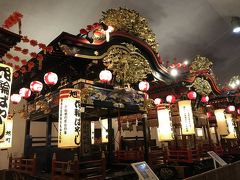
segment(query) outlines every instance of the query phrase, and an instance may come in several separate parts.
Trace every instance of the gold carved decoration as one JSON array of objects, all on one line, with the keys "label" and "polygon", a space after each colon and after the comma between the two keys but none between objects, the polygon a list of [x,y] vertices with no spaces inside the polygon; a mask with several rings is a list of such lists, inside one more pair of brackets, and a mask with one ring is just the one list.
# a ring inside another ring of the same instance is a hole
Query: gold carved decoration
[{"label": "gold carved decoration", "polygon": [[130,33],[136,36],[146,42],[153,49],[155,53],[158,53],[158,44],[156,41],[156,37],[155,35],[149,26],[147,20],[134,10],[132,10],[124,8],[120,8],[116,9],[110,9],[105,12],[103,12],[103,17],[99,20],[102,22],[106,24],[106,25],[110,25],[113,26],[115,31],[122,31]]},{"label": "gold carved decoration", "polygon": [[112,70],[113,74],[114,77],[117,84],[124,86],[124,85],[136,83],[147,78],[147,74],[151,74],[151,69],[148,62],[145,58],[145,57],[140,54],[140,50],[131,44],[125,43],[121,44],[126,46],[112,46],[108,53],[103,59],[103,64],[108,68],[106,69]]},{"label": "gold carved decoration", "polygon": [[191,72],[205,70],[210,70],[213,63],[207,58],[206,57],[202,57],[199,55],[195,57],[190,67]]},{"label": "gold carved decoration", "polygon": [[212,91],[211,85],[210,85],[208,81],[203,78],[197,77],[193,83],[193,86],[198,94],[203,95],[205,96],[210,94]]}]

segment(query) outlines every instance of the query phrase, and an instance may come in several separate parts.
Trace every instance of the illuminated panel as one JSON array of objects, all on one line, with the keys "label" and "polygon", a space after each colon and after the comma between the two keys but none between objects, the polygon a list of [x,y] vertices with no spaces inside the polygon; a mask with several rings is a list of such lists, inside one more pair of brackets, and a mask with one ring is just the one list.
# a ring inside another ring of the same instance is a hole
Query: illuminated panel
[{"label": "illuminated panel", "polygon": [[169,141],[173,140],[173,138],[172,123],[170,117],[170,113],[168,109],[159,109],[158,111],[157,109],[158,121],[159,127],[157,128],[158,138],[159,141]]},{"label": "illuminated panel", "polygon": [[62,89],[61,91],[60,89],[59,104],[59,113],[58,134],[58,147],[61,148],[73,148],[78,147],[80,146],[81,138],[81,105],[80,92],[82,92],[78,89]]},{"label": "illuminated panel", "polygon": [[191,100],[182,100],[184,101],[179,101],[178,103],[180,116],[181,118],[182,134],[184,135],[188,135],[195,134],[194,124],[193,117],[192,109],[191,104]]}]

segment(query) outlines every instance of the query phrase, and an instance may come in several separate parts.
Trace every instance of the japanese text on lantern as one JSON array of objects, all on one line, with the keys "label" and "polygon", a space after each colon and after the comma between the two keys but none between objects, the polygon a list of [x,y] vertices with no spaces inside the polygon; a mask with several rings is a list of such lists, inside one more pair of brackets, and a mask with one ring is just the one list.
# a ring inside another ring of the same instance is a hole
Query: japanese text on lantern
[{"label": "japanese text on lantern", "polygon": [[58,147],[63,148],[72,148],[80,146],[81,128],[81,105],[80,92],[82,92],[78,89],[62,89],[61,91],[60,89],[59,104],[59,122],[58,143]]},{"label": "japanese text on lantern", "polygon": [[5,126],[4,127],[4,122],[6,119],[8,115],[8,111],[10,98],[11,85],[12,81],[12,71],[13,71],[11,67],[4,64],[0,64],[0,141],[2,141],[4,136]]}]

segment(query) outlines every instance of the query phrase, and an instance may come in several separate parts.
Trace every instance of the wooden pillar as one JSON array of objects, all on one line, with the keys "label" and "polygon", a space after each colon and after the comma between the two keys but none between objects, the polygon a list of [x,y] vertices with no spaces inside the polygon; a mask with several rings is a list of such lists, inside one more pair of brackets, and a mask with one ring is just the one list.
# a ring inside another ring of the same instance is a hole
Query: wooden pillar
[{"label": "wooden pillar", "polygon": [[51,171],[52,157],[51,143],[52,129],[52,123],[50,115],[47,117],[46,124],[47,122],[46,131],[46,141],[47,151],[46,166],[46,172],[50,172]]},{"label": "wooden pillar", "polygon": [[142,117],[143,127],[144,143],[144,159],[147,163],[149,159],[148,155],[149,155],[148,151],[149,153],[149,149],[150,145],[149,147],[150,136],[148,123],[147,118],[147,114],[143,114]]},{"label": "wooden pillar", "polygon": [[109,114],[108,121],[108,142],[107,146],[108,152],[108,167],[112,167],[111,166],[114,161],[114,145],[113,147],[114,141],[114,131],[112,127],[112,118],[110,116],[110,112],[107,113]]},{"label": "wooden pillar", "polygon": [[46,143],[47,147],[51,147],[51,143],[52,131],[52,123],[50,115],[49,117],[48,115],[47,120],[46,135]]},{"label": "wooden pillar", "polygon": [[24,158],[28,158],[29,154],[29,151],[32,145],[32,143],[30,133],[31,122],[29,118],[26,120],[25,131],[25,135],[24,150]]}]

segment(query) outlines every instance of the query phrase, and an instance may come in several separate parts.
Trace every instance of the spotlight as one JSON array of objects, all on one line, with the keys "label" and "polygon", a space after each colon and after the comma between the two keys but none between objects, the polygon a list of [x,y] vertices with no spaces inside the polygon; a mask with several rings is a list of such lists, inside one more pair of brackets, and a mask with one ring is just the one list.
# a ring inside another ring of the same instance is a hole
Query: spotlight
[{"label": "spotlight", "polygon": [[233,27],[233,33],[240,33],[240,17],[232,17],[231,23]]}]

